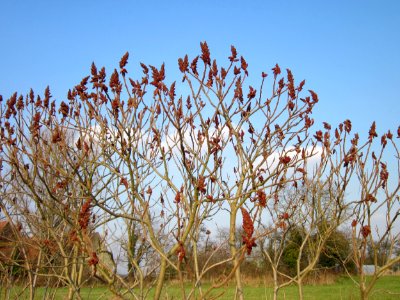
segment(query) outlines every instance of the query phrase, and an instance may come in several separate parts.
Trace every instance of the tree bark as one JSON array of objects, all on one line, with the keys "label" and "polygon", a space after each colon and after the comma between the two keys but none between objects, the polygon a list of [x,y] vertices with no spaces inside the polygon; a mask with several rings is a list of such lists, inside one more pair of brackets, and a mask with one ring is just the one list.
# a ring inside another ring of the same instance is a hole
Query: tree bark
[{"label": "tree bark", "polygon": [[165,276],[167,265],[167,261],[165,258],[161,258],[160,272],[158,278],[155,292],[154,296],[154,300],[158,300],[160,299],[163,286],[165,278]]},{"label": "tree bark", "polygon": [[236,213],[237,211],[234,207],[232,210],[231,208],[230,225],[229,242],[231,254],[234,258],[235,278],[236,284],[236,288],[235,299],[243,300],[244,299],[243,292],[243,288],[241,278],[241,272],[240,265],[241,261],[236,248]]}]

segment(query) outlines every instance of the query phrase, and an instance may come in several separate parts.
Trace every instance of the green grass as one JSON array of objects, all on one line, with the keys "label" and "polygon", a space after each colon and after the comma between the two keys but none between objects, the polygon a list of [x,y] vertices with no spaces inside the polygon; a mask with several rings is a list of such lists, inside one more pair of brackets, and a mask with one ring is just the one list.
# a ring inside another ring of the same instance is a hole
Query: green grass
[{"label": "green grass", "polygon": [[[304,293],[304,299],[310,300],[325,299],[330,299],[334,300],[339,299],[359,299],[359,289],[354,285],[350,279],[342,277],[338,279],[336,283],[327,285],[306,285],[303,287]],[[370,298],[372,300],[378,300],[400,299],[400,276],[387,276],[382,278],[377,282]],[[249,300],[272,299],[272,288],[256,285],[249,285],[244,287],[245,299]],[[107,287],[97,287],[93,289],[87,288],[82,288],[82,299],[112,299],[112,294],[108,291]],[[175,284],[171,284],[167,283],[163,292],[164,299],[181,299],[181,289]],[[232,300],[235,294],[235,289],[234,285],[231,285],[215,290],[211,295],[223,294],[220,299]],[[289,286],[279,291],[279,299],[298,299],[298,294],[296,286]],[[64,288],[58,288],[55,299],[65,299],[68,290]],[[16,297],[17,290],[13,288],[12,293],[15,296],[11,299],[27,299],[26,294]],[[36,299],[43,299],[45,288],[39,288]],[[1,299],[4,299],[4,289],[1,289]],[[153,291],[150,291],[148,299],[152,299]],[[210,285],[204,285],[205,290]]]},{"label": "green grass", "polygon": [[[358,289],[349,278],[343,278],[339,278],[335,284],[323,285],[305,285],[303,288],[304,299],[310,300],[329,299],[335,300],[340,299],[359,299],[359,291]],[[387,276],[382,278],[377,282],[370,298],[372,300],[389,300],[400,299],[400,276]],[[251,300],[266,299],[273,299],[273,290],[271,287],[257,286],[245,286],[244,289],[245,299]],[[296,286],[290,286],[279,290],[279,299],[298,299],[298,292]],[[235,290],[234,286],[228,286],[227,288],[219,289],[212,294],[214,295],[221,292],[224,292],[223,296],[219,299],[233,299],[235,294]],[[181,299],[180,292],[176,287],[172,288],[168,288],[167,290],[169,298]]]}]

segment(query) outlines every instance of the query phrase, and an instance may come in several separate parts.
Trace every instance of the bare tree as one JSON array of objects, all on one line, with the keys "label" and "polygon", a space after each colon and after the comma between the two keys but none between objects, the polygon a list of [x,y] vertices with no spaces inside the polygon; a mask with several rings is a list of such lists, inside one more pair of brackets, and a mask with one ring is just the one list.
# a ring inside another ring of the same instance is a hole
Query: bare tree
[{"label": "bare tree", "polygon": [[[1,107],[1,180],[8,189],[5,193],[8,207],[23,221],[26,231],[35,236],[40,259],[29,270],[32,299],[34,292],[35,276],[50,277],[69,287],[69,299],[80,298],[80,289],[89,279],[103,281],[118,298],[145,299],[151,289],[155,290],[155,299],[161,299],[168,269],[175,271],[181,284],[181,297],[185,299],[197,294],[206,299],[215,288],[235,277],[237,299],[244,299],[240,266],[261,238],[280,235],[281,247],[287,242],[287,228],[296,223],[306,232],[301,242],[296,275],[288,280],[298,284],[300,296],[303,279],[314,267],[329,236],[345,218],[345,191],[362,157],[354,139],[349,150],[345,143],[351,128],[351,121],[344,121],[335,132],[335,138],[331,140],[329,124],[324,124],[325,129],[311,136],[312,119],[311,114],[318,100],[317,94],[311,90],[302,97],[304,81],[296,84],[290,69],[284,77],[278,64],[272,70],[272,76],[262,73],[258,90],[245,82],[249,76],[248,64],[232,45],[226,66],[220,66],[211,57],[208,45],[203,42],[200,55],[190,60],[187,55],[177,61],[183,81],[167,82],[164,64],[158,67],[141,63],[142,74],[136,79],[128,77],[127,65],[129,54],[124,55],[108,80],[105,69],[92,64],[90,74],[67,93],[68,100],[56,102],[46,88],[43,98],[31,92],[25,96],[12,95]],[[229,215],[229,255],[219,262],[211,260],[224,247],[222,242],[208,252],[211,258],[201,263],[203,228],[209,219],[221,216],[221,211]],[[201,284],[212,270],[222,266],[228,271],[207,290]],[[117,273],[117,262],[112,249],[128,261],[128,277],[123,277]],[[282,192],[292,186],[302,191],[279,203]],[[268,258],[275,266],[277,277],[281,250]],[[266,216],[272,220],[272,225],[263,231]],[[184,282],[192,280],[192,289],[186,291]],[[242,237],[236,235],[237,225],[242,225]],[[272,88],[267,92],[264,84],[271,79]],[[301,265],[301,257],[308,257],[307,265]],[[185,276],[189,267],[194,276]],[[391,193],[386,198],[394,199],[395,194]],[[91,273],[85,273],[89,265]]]},{"label": "bare tree", "polygon": [[[369,131],[368,141],[361,147],[354,143],[354,147],[359,147],[359,151],[350,157],[348,167],[354,168],[357,174],[357,182],[359,186],[359,192],[354,201],[352,228],[352,237],[353,259],[358,271],[359,278],[351,277],[359,288],[361,299],[367,300],[377,280],[389,271],[400,259],[399,253],[396,253],[396,245],[400,239],[399,223],[400,207],[399,203],[400,175],[400,168],[399,151],[393,135],[390,131],[381,135],[380,145],[377,145],[377,136],[375,121]],[[368,260],[368,251],[374,268],[369,281],[364,266]],[[397,133],[400,138],[400,127]],[[385,254],[381,255],[384,248]]]}]

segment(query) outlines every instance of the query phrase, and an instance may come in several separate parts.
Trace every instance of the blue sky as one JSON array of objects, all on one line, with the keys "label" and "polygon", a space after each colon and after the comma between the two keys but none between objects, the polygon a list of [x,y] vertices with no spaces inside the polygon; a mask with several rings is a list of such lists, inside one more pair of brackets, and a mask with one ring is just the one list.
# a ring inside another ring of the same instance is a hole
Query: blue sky
[{"label": "blue sky", "polygon": [[296,80],[306,79],[306,87],[314,90],[320,95],[320,102],[313,115],[318,123],[325,121],[335,124],[347,118],[352,120],[355,129],[366,132],[372,122],[376,119],[379,133],[388,128],[395,130],[400,123],[398,118],[400,111],[400,1],[360,1],[148,1],[128,1],[124,0],[104,1],[13,1],[0,2],[0,92],[6,100],[14,91],[25,93],[31,88],[41,93],[48,84],[57,100],[65,100],[68,89],[77,84],[81,78],[89,74],[91,61],[107,68],[109,73],[117,66],[120,58],[126,51],[130,52],[129,75],[134,77],[139,61],[155,65],[166,62],[167,78],[172,81],[178,78],[177,59],[187,53],[192,57],[198,54],[200,41],[206,40],[210,47],[212,56],[221,61],[230,55],[230,44],[235,45],[239,53],[245,57],[249,63],[250,79],[257,86],[261,71],[269,72],[275,63],[292,70]]}]

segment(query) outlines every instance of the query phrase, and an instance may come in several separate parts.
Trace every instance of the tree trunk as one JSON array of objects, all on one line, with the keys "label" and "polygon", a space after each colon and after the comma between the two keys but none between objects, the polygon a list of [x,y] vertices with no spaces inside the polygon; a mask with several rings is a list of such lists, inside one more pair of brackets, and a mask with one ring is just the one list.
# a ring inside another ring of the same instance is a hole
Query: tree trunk
[{"label": "tree trunk", "polygon": [[161,259],[160,272],[158,278],[155,292],[154,296],[154,300],[158,300],[160,299],[163,286],[165,278],[165,276],[167,265],[167,261],[166,259],[162,257]]},{"label": "tree trunk", "polygon": [[243,300],[244,299],[243,292],[243,288],[241,279],[240,258],[238,255],[236,247],[236,214],[237,210],[233,208],[232,210],[231,208],[230,223],[229,244],[232,257],[234,257],[234,264],[235,272],[236,288],[235,299]]},{"label": "tree trunk", "polygon": [[299,300],[303,300],[303,285],[301,277],[300,277],[297,282],[299,296],[298,297]]},{"label": "tree trunk", "polygon": [[74,299],[73,298],[73,296],[74,290],[72,286],[69,286],[68,291],[67,299],[70,300]]},{"label": "tree trunk", "polygon": [[272,266],[273,272],[273,279],[274,283],[273,292],[273,300],[277,300],[279,288],[279,284],[278,280],[277,271],[275,267],[276,266]]},{"label": "tree trunk", "polygon": [[42,252],[42,248],[39,252],[37,260],[35,274],[33,276],[31,287],[30,295],[30,299],[34,300],[33,299],[35,298],[35,293],[36,285],[39,271],[40,261],[41,263]]},{"label": "tree trunk", "polygon": [[360,299],[363,300],[367,300],[368,298],[368,293],[364,282],[361,282],[360,287]]},{"label": "tree trunk", "polygon": [[[243,300],[244,299],[242,282],[241,279],[241,273],[240,266],[238,266],[235,271],[236,289],[236,296],[235,298],[239,300]],[[235,266],[238,264],[240,264],[239,258],[236,258],[235,261]]]},{"label": "tree trunk", "polygon": [[[201,300],[203,298],[203,294],[201,284],[199,268],[198,256],[197,247],[197,241],[194,241],[193,244],[193,255],[194,259],[195,275],[196,282],[195,289],[196,287],[199,291],[200,296]],[[206,247],[205,248],[206,250]]]}]

